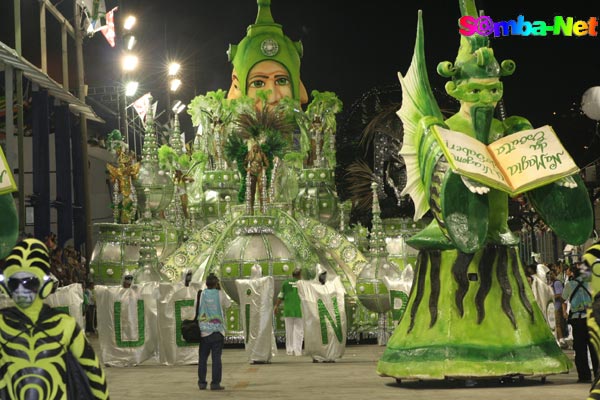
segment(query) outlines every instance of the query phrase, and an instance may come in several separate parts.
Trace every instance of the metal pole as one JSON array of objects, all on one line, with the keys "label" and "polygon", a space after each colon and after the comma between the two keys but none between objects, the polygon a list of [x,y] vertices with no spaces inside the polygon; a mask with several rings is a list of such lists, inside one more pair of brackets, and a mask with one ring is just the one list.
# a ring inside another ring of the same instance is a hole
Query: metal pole
[{"label": "metal pole", "polygon": [[[86,270],[89,270],[89,263],[93,249],[92,236],[91,207],[89,181],[89,173],[87,125],[87,119],[83,113],[80,113],[80,119],[82,162],[81,169],[82,169],[84,201],[83,203],[86,229],[85,247],[86,261]],[[81,11],[76,1],[74,1],[75,29],[75,36],[76,48],[78,97],[85,103],[86,92],[85,88],[84,77],[83,42],[82,32],[79,24],[81,20]]]},{"label": "metal pole", "polygon": [[62,84],[64,89],[68,91],[70,86],[69,85],[69,78],[68,55],[67,29],[65,24],[61,24],[61,39],[62,61]]},{"label": "metal pole", "polygon": [[[119,86],[117,86],[116,88],[115,86],[116,93],[117,119],[117,124],[118,128],[121,132],[122,134],[121,119],[122,119],[121,114],[121,110],[120,106],[121,102],[120,97],[120,93]],[[125,138],[127,143],[128,138]]]},{"label": "metal pole", "polygon": [[[23,100],[23,71],[17,68],[16,73],[17,111],[18,155],[18,189],[19,197],[18,202],[19,224],[19,234],[24,237],[25,229],[26,216],[25,203],[25,183],[23,145],[24,137],[24,123]],[[20,0],[14,0],[14,14],[15,36],[15,49],[18,55],[22,56],[21,21],[21,7]]]},{"label": "metal pole", "polygon": [[129,119],[128,114],[127,103],[128,101],[126,95],[125,98],[125,102],[124,106],[125,110],[125,136],[127,139],[127,143],[129,140]]},{"label": "metal pole", "polygon": [[41,61],[41,66],[42,72],[47,73],[47,52],[46,29],[46,4],[42,2],[40,5],[40,13],[39,17],[40,21],[40,27]]}]

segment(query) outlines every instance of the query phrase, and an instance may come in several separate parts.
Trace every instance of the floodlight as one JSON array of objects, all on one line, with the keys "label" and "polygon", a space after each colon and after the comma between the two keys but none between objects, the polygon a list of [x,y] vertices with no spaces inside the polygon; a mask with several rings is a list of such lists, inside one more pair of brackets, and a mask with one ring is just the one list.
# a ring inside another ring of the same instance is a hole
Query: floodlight
[{"label": "floodlight", "polygon": [[127,30],[131,30],[132,28],[135,24],[137,20],[135,16],[131,15],[130,15],[125,19],[124,24],[124,29]]},{"label": "floodlight", "polygon": [[180,79],[179,78],[175,78],[170,81],[170,90],[174,92],[178,90],[182,83]]},{"label": "floodlight", "polygon": [[179,71],[181,66],[179,63],[175,62],[171,62],[168,67],[168,75],[171,76],[175,76]]},{"label": "floodlight", "polygon": [[139,62],[138,57],[132,54],[128,54],[122,57],[122,67],[124,71],[131,71],[135,70]]},{"label": "floodlight", "polygon": [[134,96],[137,91],[139,84],[137,81],[131,81],[127,83],[125,87],[125,95],[128,97]]}]

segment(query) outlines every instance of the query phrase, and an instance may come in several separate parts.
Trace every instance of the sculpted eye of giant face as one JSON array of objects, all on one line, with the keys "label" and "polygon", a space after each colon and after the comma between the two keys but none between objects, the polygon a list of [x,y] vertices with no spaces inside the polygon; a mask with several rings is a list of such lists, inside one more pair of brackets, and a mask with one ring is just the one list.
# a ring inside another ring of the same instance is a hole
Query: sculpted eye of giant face
[{"label": "sculpted eye of giant face", "polygon": [[286,69],[280,64],[274,61],[263,61],[256,64],[250,71],[247,82],[247,92],[248,96],[257,99],[257,106],[260,106],[257,94],[258,90],[270,91],[267,99],[268,103],[266,107],[271,108],[277,105],[280,100],[285,97],[292,97],[293,95],[290,76]]},{"label": "sculpted eye of giant face", "polygon": [[[265,60],[254,65],[248,74],[246,82],[246,94],[252,98],[257,99],[256,104],[257,109],[261,109],[262,105],[258,98],[257,93],[259,90],[270,91],[267,101],[267,108],[272,109],[283,97],[293,97],[293,91],[292,80],[286,68],[281,64],[275,61],[269,60]],[[243,95],[240,89],[238,76],[235,70],[232,75],[232,83],[227,96],[228,99],[236,99]],[[300,80],[299,95],[300,104],[306,104],[308,101],[308,94],[305,87]]]}]

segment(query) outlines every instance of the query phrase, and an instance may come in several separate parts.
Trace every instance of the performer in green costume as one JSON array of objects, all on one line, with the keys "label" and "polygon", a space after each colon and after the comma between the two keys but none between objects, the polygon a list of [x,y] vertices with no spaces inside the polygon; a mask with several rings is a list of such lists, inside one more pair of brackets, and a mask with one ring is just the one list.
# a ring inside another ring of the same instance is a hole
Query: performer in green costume
[{"label": "performer in green costume", "polygon": [[14,299],[16,306],[0,309],[0,398],[5,399],[105,399],[109,398],[105,375],[92,347],[74,318],[43,303],[43,299],[51,293],[55,284],[50,275],[50,261],[47,247],[38,239],[26,239],[16,245],[6,259],[0,275],[0,287]]},{"label": "performer in green costume", "polygon": [[[593,301],[592,308],[587,310],[587,324],[590,340],[595,350],[597,356],[600,356],[600,272],[600,242],[599,240],[587,249],[583,257],[584,262],[591,272],[591,290],[593,297]],[[600,400],[600,375],[596,375],[587,400]]]},{"label": "performer in green costume", "polygon": [[[506,135],[533,127],[525,118],[511,117],[502,121],[493,118],[493,112],[503,93],[500,77],[512,74],[516,66],[510,59],[498,64],[486,36],[461,36],[461,45],[455,63],[445,62],[438,65],[438,73],[453,79],[446,84],[446,92],[461,102],[460,111],[445,121],[432,93],[426,71],[422,22],[420,12],[414,56],[406,77],[400,77],[403,90],[403,103],[399,113],[405,128],[404,142],[401,152],[407,165],[408,181],[403,194],[409,193],[415,204],[415,220],[420,219],[430,208],[435,218],[428,227],[408,240],[408,244],[420,250],[415,271],[415,278],[406,311],[376,368],[379,375],[403,378],[484,377],[512,375],[546,375],[569,371],[570,362],[557,345],[526,280],[516,247],[518,241],[508,228],[508,198],[506,193],[490,188],[452,172],[431,129],[433,124],[464,133],[486,144]],[[584,243],[592,230],[592,208],[582,180],[577,175],[527,192],[529,200],[539,214],[558,236],[573,244]],[[478,16],[473,0],[460,0],[461,15]]]},{"label": "performer in green costume", "polygon": [[238,98],[242,95],[247,95],[257,100],[257,109],[263,108],[255,92],[259,90],[270,90],[268,101],[269,108],[274,107],[282,97],[291,97],[303,104],[308,103],[308,94],[300,78],[300,61],[303,51],[301,41],[294,42],[283,33],[282,26],[274,22],[270,8],[271,0],[257,0],[258,12],[255,23],[247,28],[247,35],[236,45],[229,45],[228,56],[233,65],[232,84],[228,92],[228,99]]}]

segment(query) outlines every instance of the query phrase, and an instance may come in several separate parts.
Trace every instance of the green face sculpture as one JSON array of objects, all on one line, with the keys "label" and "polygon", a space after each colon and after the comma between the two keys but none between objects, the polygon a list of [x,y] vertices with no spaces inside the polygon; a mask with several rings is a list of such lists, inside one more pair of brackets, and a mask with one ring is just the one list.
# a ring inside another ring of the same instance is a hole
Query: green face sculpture
[{"label": "green face sculpture", "polygon": [[[283,79],[285,79],[289,97],[290,96],[304,104],[308,101],[307,93],[300,79],[300,60],[303,51],[301,42],[293,42],[283,32],[281,25],[274,22],[270,9],[270,0],[258,0],[258,14],[255,24],[248,26],[247,35],[236,45],[229,45],[228,56],[233,65],[232,84],[228,94],[228,98],[236,98],[242,95],[252,96],[255,90],[270,90],[274,92],[280,88]],[[282,71],[272,78],[263,73],[266,65],[269,71],[277,67]],[[250,76],[253,75],[265,75],[264,79],[257,83]]]},{"label": "green face sculpture", "polygon": [[437,68],[438,74],[453,79],[445,85],[446,93],[462,102],[482,104],[495,104],[502,98],[503,87],[499,77],[510,75],[515,71],[515,63],[511,60],[506,60],[499,64],[494,55],[493,49],[488,47],[489,43],[487,37],[474,36],[470,37],[461,36],[461,43],[457,57],[454,63],[446,61],[439,64]]},{"label": "green face sculpture", "polygon": [[469,79],[457,84],[454,82],[448,82],[446,86],[447,93],[458,100],[462,102],[472,103],[484,105],[494,105],[502,98],[503,92],[503,85],[498,78],[481,79],[477,79]]}]

